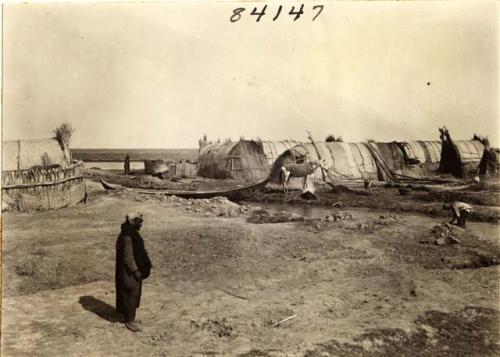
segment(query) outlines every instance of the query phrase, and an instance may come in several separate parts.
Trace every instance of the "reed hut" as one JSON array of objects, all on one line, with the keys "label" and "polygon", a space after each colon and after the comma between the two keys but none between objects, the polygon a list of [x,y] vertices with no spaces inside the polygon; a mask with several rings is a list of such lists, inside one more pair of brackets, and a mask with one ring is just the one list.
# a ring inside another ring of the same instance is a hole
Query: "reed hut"
[{"label": "reed hut", "polygon": [[266,156],[261,145],[254,141],[244,140],[240,140],[235,142],[215,143],[205,145],[200,150],[197,161],[198,165],[198,176],[208,178],[223,179],[230,178],[244,180],[262,179],[267,177],[270,171],[270,167]]},{"label": "reed hut", "polygon": [[500,164],[500,152],[498,148],[493,148],[491,147],[487,138],[483,138],[481,141],[484,146],[483,154],[477,170],[480,175],[484,175],[495,174],[499,172]]},{"label": "reed hut", "polygon": [[476,174],[484,151],[484,145],[479,139],[466,141],[467,140],[452,140],[452,139],[447,128],[440,128],[440,134],[442,146],[440,164],[438,170],[439,173],[444,174],[451,174],[456,177],[466,178],[471,174]]},{"label": "reed hut", "polygon": [[86,189],[82,171],[83,163],[71,163],[68,149],[60,144],[56,139],[43,139],[41,140],[26,140],[4,141],[2,145],[2,210],[44,210],[55,209],[72,205],[83,201],[86,196]]},{"label": "reed hut", "polygon": [[[325,179],[344,180],[376,180],[378,176],[377,166],[369,149],[362,143],[324,142],[317,142],[314,146],[311,142],[297,145],[292,148],[285,151],[277,158],[273,165],[270,177],[270,183],[280,183],[280,170],[282,166],[291,163],[300,163],[306,161],[313,161],[321,159],[325,160],[329,175]],[[313,175],[313,181],[324,180],[322,169],[317,169]],[[290,186],[294,187],[299,184],[302,179],[292,179],[290,181]]]},{"label": "reed hut", "polygon": [[416,177],[435,175],[439,167],[441,156],[441,141],[411,141],[409,142],[398,142],[397,144],[400,148],[402,150],[404,162],[403,171],[403,175],[407,176]]}]

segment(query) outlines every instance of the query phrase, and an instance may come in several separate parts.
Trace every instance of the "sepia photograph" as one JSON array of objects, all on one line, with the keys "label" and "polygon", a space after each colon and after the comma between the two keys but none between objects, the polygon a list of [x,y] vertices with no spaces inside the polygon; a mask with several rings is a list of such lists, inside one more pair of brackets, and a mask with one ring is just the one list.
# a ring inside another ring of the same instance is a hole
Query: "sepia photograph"
[{"label": "sepia photograph", "polygon": [[499,3],[494,1],[152,1],[6,2],[2,3],[1,50],[1,357],[213,356],[270,357],[500,356],[500,246]]}]

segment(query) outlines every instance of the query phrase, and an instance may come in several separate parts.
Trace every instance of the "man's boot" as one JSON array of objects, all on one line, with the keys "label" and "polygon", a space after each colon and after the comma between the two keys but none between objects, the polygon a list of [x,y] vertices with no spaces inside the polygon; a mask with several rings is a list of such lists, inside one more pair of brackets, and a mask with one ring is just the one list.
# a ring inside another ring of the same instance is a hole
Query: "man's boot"
[{"label": "man's boot", "polygon": [[136,321],[129,321],[125,323],[125,325],[126,327],[133,332],[137,332],[142,331],[139,327],[135,322]]}]

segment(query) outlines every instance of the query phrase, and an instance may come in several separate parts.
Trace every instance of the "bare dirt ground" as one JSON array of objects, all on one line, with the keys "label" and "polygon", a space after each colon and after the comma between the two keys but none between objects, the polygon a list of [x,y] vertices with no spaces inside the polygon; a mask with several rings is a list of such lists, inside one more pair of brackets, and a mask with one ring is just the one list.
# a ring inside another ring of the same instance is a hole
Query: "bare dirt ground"
[{"label": "bare dirt ground", "polygon": [[[3,219],[3,261],[2,356],[220,356],[499,356],[499,246],[498,225],[491,220],[475,217],[465,230],[444,225],[446,218],[436,211],[425,211],[438,203],[397,196],[394,204],[418,207],[403,213],[392,207],[391,212],[362,208],[363,204],[342,194],[320,195],[319,203],[300,204],[295,194],[285,199],[277,193],[259,196],[254,202],[237,205],[224,199],[186,200],[156,196],[136,196],[118,192],[104,193],[91,183],[88,204],[51,212],[5,213]],[[144,331],[133,335],[114,313],[114,246],[121,222],[128,211],[142,211],[146,218],[143,234],[154,265],[152,276],[144,283],[143,300],[138,312]],[[255,217],[265,215],[273,217],[284,208],[293,213],[290,222],[259,224]],[[328,204],[342,197],[344,206],[339,209]],[[382,194],[390,202],[390,190]],[[276,324],[281,320],[295,315],[291,320]],[[369,202],[380,202],[372,196]]]}]

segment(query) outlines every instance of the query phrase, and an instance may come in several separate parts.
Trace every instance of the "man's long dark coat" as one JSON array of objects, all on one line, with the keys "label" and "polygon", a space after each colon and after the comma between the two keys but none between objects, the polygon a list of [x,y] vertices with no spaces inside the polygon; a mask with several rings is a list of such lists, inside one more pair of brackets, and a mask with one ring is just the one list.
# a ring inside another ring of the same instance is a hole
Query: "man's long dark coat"
[{"label": "man's long dark coat", "polygon": [[[142,285],[142,280],[149,276],[151,267],[151,262],[144,245],[144,241],[137,230],[129,223],[127,222],[121,225],[121,232],[116,243],[116,260],[115,273],[116,295],[116,309],[118,313],[122,313],[129,320],[133,320],[135,316],[135,310],[140,304]],[[132,242],[133,256],[136,265],[142,276],[142,279],[138,279],[134,276],[134,272],[130,270],[126,263],[125,248],[126,244]]]}]

